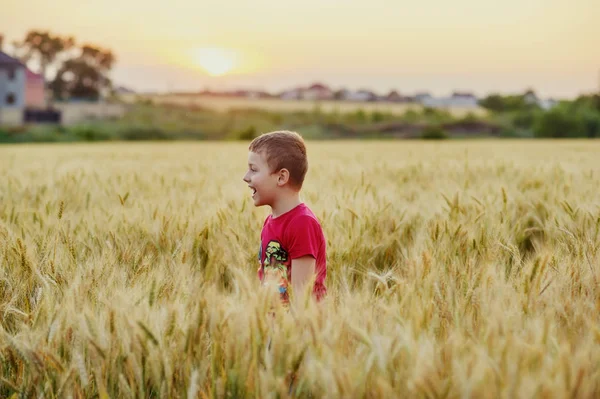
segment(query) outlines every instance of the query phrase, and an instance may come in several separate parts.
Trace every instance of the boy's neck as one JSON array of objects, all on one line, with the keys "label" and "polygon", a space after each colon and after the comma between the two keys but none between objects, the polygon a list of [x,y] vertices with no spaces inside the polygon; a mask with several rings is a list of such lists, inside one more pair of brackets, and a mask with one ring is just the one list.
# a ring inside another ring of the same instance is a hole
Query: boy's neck
[{"label": "boy's neck", "polygon": [[300,195],[299,197],[299,192],[295,192],[289,195],[282,196],[275,201],[271,206],[272,212],[272,217],[276,218],[292,210],[297,206],[301,204]]}]

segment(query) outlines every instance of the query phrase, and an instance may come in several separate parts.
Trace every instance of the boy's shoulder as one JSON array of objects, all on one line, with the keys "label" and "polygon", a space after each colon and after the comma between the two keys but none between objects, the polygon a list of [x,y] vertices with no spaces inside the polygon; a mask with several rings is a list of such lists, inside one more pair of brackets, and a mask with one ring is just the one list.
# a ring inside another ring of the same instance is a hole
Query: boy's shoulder
[{"label": "boy's shoulder", "polygon": [[304,204],[306,203],[302,203],[296,208],[298,212],[295,212],[291,217],[295,219],[300,218],[309,218],[313,219],[318,222],[320,221],[318,219],[308,205]]},{"label": "boy's shoulder", "polygon": [[287,225],[287,231],[290,236],[294,236],[299,235],[303,236],[307,234],[311,235],[320,240],[323,239],[323,230],[320,221],[308,206],[302,204],[300,210],[291,216]]}]

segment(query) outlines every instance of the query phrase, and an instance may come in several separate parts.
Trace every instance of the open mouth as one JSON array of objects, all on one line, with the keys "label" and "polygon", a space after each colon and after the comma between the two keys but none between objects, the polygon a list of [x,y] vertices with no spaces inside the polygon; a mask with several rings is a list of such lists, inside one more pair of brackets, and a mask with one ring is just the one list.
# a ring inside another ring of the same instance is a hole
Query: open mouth
[{"label": "open mouth", "polygon": [[252,197],[254,197],[257,191],[256,190],[254,187],[249,186],[249,187],[252,191]]}]

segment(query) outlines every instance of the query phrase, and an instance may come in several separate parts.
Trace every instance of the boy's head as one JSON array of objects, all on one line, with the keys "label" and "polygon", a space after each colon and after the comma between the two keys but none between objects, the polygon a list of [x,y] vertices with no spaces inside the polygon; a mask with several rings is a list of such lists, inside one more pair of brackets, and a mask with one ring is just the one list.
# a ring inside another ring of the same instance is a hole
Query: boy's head
[{"label": "boy's head", "polygon": [[265,205],[272,205],[277,197],[286,193],[299,191],[302,187],[308,166],[305,144],[301,136],[295,132],[285,131],[277,131],[261,135],[253,140],[249,147],[248,164],[249,168],[243,179],[253,191],[252,197],[256,206]]}]

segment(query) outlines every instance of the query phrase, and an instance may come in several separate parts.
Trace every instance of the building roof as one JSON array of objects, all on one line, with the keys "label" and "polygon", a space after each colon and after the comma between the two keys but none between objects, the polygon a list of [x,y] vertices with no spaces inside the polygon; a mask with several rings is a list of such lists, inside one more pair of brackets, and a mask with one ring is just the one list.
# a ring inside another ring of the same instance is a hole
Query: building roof
[{"label": "building roof", "polygon": [[415,98],[427,98],[432,97],[430,93],[428,92],[419,92],[414,95]]},{"label": "building roof", "polygon": [[12,57],[5,53],[1,51],[0,52],[0,67],[3,66],[25,66],[17,59]]},{"label": "building roof", "polygon": [[309,90],[331,90],[327,86],[321,83],[313,83],[309,88]]},{"label": "building roof", "polygon": [[453,91],[452,97],[457,98],[473,98],[475,97],[473,93],[467,92],[463,92],[455,91],[454,93]]}]

